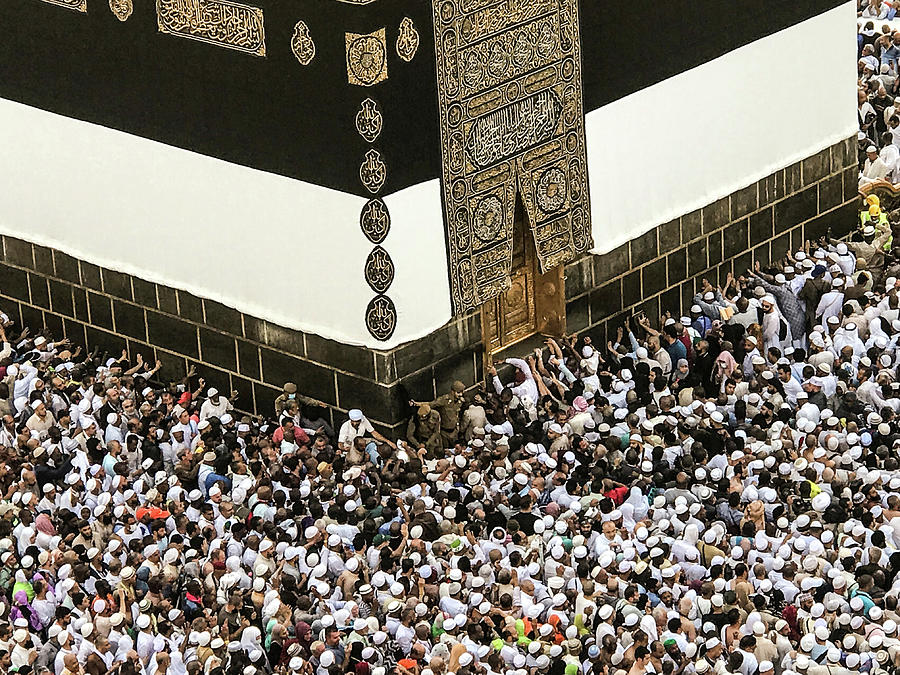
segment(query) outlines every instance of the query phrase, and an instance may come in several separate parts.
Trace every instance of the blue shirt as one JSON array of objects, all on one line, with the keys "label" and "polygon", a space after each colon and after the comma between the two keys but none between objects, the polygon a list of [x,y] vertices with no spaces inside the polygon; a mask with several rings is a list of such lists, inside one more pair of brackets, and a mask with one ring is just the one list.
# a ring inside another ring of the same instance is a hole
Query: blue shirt
[{"label": "blue shirt", "polygon": [[692,326],[697,332],[701,338],[705,336],[706,332],[712,327],[712,322],[710,318],[704,315],[702,315],[696,319],[692,322]]},{"label": "blue shirt", "polygon": [[209,490],[216,482],[221,481],[225,483],[225,490],[226,492],[231,490],[232,482],[228,477],[211,472],[205,477],[204,485],[206,494],[208,495]]},{"label": "blue shirt", "polygon": [[871,608],[875,606],[874,602],[870,595],[866,592],[858,590],[855,590],[851,595],[851,599],[855,597],[859,597],[863,603],[863,612],[868,619]]},{"label": "blue shirt", "polygon": [[898,66],[900,63],[900,47],[892,44],[888,49],[884,50],[881,54],[881,65],[889,65],[893,62],[893,69],[896,73]]},{"label": "blue shirt", "polygon": [[677,366],[678,359],[687,359],[687,351],[685,345],[680,340],[676,339],[665,347],[672,361],[673,369]]}]

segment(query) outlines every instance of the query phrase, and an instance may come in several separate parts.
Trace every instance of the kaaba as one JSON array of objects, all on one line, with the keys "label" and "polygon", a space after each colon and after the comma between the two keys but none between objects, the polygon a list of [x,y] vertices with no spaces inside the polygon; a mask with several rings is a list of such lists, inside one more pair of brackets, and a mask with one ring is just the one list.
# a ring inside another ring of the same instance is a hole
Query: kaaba
[{"label": "kaaba", "polygon": [[587,332],[601,342],[631,313],[686,310],[700,282],[779,255],[812,235],[853,225],[856,158],[853,82],[855,3],[841,0],[770,0],[752,3],[682,0],[654,4],[567,0],[6,0],[0,6],[0,180],[0,232],[3,236],[0,293],[4,312],[82,344],[159,356],[174,379],[193,367],[210,382],[240,391],[239,408],[266,416],[286,380],[338,417],[357,406],[388,431],[402,422],[407,399],[428,400],[458,379],[471,386],[498,355],[530,347],[543,333]]}]

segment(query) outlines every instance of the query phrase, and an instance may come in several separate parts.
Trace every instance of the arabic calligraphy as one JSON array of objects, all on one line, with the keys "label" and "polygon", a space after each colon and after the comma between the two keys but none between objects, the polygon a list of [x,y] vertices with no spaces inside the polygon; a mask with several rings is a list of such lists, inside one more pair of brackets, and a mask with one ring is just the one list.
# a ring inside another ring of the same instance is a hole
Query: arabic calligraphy
[{"label": "arabic calligraphy", "polygon": [[551,90],[547,90],[517,101],[473,121],[467,132],[465,148],[470,159],[479,169],[510,157],[525,149],[551,138],[556,129],[562,109],[562,104],[556,93]]},{"label": "arabic calligraphy", "polygon": [[369,254],[365,263],[364,270],[365,280],[375,293],[383,293],[389,288],[393,281],[395,272],[394,264],[390,256],[386,250],[380,246],[376,246]]},{"label": "arabic calligraphy", "polygon": [[87,11],[87,0],[42,0],[43,2],[59,6],[79,12],[86,13]]},{"label": "arabic calligraphy", "polygon": [[156,5],[159,31],[185,38],[192,39],[262,57],[266,55],[263,11],[258,8],[241,4],[227,0],[156,0]]},{"label": "arabic calligraphy", "polygon": [[109,0],[109,7],[113,14],[122,22],[126,21],[133,13],[133,4],[132,0]]},{"label": "arabic calligraphy", "polygon": [[383,186],[386,180],[386,166],[378,150],[370,149],[366,154],[359,171],[360,180],[369,191],[374,194],[378,192]]},{"label": "arabic calligraphy", "polygon": [[291,42],[291,48],[293,53],[301,65],[307,66],[311,63],[316,53],[316,46],[310,35],[308,26],[302,19],[295,24]]},{"label": "arabic calligraphy", "polygon": [[450,256],[451,296],[455,313],[470,310],[509,288],[512,261],[515,203],[520,195],[542,273],[574,258],[591,246],[581,74],[581,62],[577,0],[432,0],[442,159],[442,188]]},{"label": "arabic calligraphy", "polygon": [[366,309],[365,316],[366,326],[370,333],[377,339],[381,341],[386,341],[393,335],[397,322],[397,310],[392,300],[387,295],[378,295],[370,301]]},{"label": "arabic calligraphy", "polygon": [[360,220],[360,227],[367,238],[374,244],[380,244],[386,237],[390,229],[390,216],[386,206],[382,200],[376,198],[369,201],[364,207],[361,213]]},{"label": "arabic calligraphy", "polygon": [[375,101],[370,98],[366,98],[361,104],[361,108],[357,113],[355,118],[356,128],[358,132],[367,142],[371,143],[375,141],[381,133],[383,126],[383,117]]},{"label": "arabic calligraphy", "polygon": [[360,86],[371,86],[387,79],[387,53],[385,29],[383,28],[370,34],[345,33],[346,58],[348,83]]},{"label": "arabic calligraphy", "polygon": [[417,51],[420,40],[418,32],[415,27],[412,20],[408,17],[404,17],[400,24],[396,47],[397,54],[404,61],[409,62],[413,59]]},{"label": "arabic calligraphy", "polygon": [[553,62],[558,58],[557,52],[559,27],[557,13],[537,19],[528,24],[479,42],[469,48],[461,50],[458,58],[464,67],[463,82],[466,86],[463,95],[479,92],[486,87],[513,79],[525,73]]}]

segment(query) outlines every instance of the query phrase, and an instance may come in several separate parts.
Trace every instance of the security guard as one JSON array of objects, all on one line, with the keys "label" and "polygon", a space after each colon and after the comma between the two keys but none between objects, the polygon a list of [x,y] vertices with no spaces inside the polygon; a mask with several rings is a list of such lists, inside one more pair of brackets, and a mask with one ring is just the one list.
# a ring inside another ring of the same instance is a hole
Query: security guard
[{"label": "security guard", "polygon": [[455,381],[451,386],[451,392],[441,396],[431,403],[431,407],[440,414],[441,422],[441,432],[444,448],[452,447],[458,438],[458,430],[461,411],[465,405],[465,385],[459,381]]},{"label": "security guard", "polygon": [[417,414],[410,418],[407,429],[407,440],[414,447],[418,449],[425,448],[431,457],[442,449],[441,422],[441,415],[427,404],[423,404],[418,407]]},{"label": "security guard", "polygon": [[[451,386],[451,391],[428,404],[431,409],[439,414],[443,448],[452,448],[458,437],[460,414],[466,403],[464,396],[465,386],[461,381],[455,381]],[[410,400],[410,405],[420,407],[427,404]]]}]

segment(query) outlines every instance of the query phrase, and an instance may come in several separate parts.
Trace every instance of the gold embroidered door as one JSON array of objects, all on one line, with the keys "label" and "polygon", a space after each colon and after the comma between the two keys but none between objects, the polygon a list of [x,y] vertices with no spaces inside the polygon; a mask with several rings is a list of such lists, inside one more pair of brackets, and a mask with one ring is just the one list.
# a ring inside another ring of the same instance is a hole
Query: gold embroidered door
[{"label": "gold embroidered door", "polygon": [[[514,221],[512,262],[510,287],[506,291],[482,304],[482,334],[486,352],[488,357],[537,333],[561,334],[565,329],[565,308],[562,279],[564,266],[560,266],[545,273],[541,273],[532,235],[521,200],[517,198]],[[491,359],[486,357],[485,364],[491,364]]]}]

